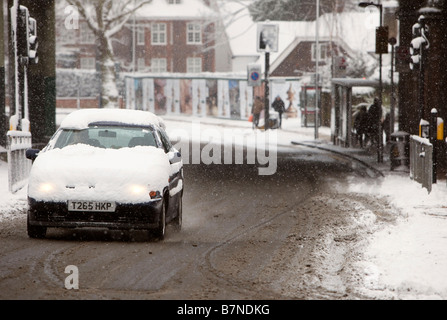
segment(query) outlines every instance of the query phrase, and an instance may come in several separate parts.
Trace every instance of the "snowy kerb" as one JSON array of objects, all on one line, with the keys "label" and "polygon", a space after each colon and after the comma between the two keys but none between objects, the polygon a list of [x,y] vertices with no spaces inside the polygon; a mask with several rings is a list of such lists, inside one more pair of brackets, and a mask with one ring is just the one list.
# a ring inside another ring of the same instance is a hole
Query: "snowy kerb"
[{"label": "snowy kerb", "polygon": [[434,185],[430,194],[416,182],[411,180],[408,176],[387,175],[379,188],[371,185],[352,182],[350,190],[355,192],[388,198],[391,205],[398,209],[399,215],[395,223],[387,225],[379,231],[373,233],[368,240],[369,244],[364,253],[364,259],[359,266],[364,269],[364,279],[365,293],[380,299],[447,299],[447,278],[446,274],[447,266],[447,239],[446,232],[447,228],[446,181],[439,181]]}]

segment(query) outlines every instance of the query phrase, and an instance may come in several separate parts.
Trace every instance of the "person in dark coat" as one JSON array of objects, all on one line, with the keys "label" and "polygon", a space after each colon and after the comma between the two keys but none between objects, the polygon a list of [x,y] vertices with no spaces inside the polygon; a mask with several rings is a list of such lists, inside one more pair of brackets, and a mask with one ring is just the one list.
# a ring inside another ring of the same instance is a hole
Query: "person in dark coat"
[{"label": "person in dark coat", "polygon": [[354,121],[354,128],[356,132],[358,141],[359,141],[360,147],[363,148],[366,143],[366,137],[368,130],[368,120],[367,107],[365,106],[361,106],[360,109],[356,115]]},{"label": "person in dark coat", "polygon": [[388,112],[387,112],[385,118],[382,123],[382,128],[385,134],[386,141],[387,145],[390,141],[391,129],[390,117],[390,113]]},{"label": "person in dark coat", "polygon": [[381,123],[382,115],[382,110],[378,98],[375,98],[373,103],[368,110],[368,119],[369,135],[371,139],[371,142],[378,145],[379,140],[378,139],[381,134],[381,132],[379,132],[379,128]]},{"label": "person in dark coat", "polygon": [[272,108],[279,114],[279,128],[283,127],[282,126],[282,114],[286,111],[284,102],[279,95],[278,95],[272,104]]}]

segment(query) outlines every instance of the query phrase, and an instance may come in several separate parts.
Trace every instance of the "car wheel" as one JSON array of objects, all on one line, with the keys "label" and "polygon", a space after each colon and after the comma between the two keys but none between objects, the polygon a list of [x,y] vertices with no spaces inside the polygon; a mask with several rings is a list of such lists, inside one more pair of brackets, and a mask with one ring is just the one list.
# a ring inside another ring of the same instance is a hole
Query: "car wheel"
[{"label": "car wheel", "polygon": [[29,237],[32,238],[37,238],[42,239],[40,238],[45,238],[47,229],[46,227],[29,225],[31,224],[29,222],[29,216],[27,219],[27,232]]},{"label": "car wheel", "polygon": [[173,219],[173,223],[172,223],[177,231],[180,231],[182,227],[182,196],[180,196],[178,205],[177,214],[176,218]]},{"label": "car wheel", "polygon": [[163,240],[165,236],[166,230],[166,204],[164,199],[163,198],[162,208],[160,212],[158,227],[155,230],[154,235],[161,240]]}]

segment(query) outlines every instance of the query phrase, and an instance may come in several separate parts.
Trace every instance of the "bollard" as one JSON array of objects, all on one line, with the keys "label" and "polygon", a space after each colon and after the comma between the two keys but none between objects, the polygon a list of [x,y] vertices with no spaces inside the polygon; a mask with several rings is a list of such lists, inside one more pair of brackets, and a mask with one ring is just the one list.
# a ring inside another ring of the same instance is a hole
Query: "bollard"
[{"label": "bollard", "polygon": [[436,144],[438,133],[438,123],[437,110],[434,108],[431,110],[430,119],[429,140],[433,147],[433,152],[432,156],[433,164],[433,176],[432,183],[436,183],[437,181],[437,159]]},{"label": "bollard", "polygon": [[398,169],[406,171],[409,169],[409,140],[410,134],[404,131],[398,131],[391,134],[390,162],[391,168],[392,171]]}]

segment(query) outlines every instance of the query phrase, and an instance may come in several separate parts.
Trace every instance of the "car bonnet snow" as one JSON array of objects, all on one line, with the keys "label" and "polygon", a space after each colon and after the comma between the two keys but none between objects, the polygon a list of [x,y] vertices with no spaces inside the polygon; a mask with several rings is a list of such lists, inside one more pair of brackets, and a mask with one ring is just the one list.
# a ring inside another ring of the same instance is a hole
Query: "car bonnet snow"
[{"label": "car bonnet snow", "polygon": [[[161,191],[168,186],[168,181],[172,171],[167,157],[163,149],[152,147],[139,146],[134,148],[110,149],[102,149],[82,144],[78,144],[59,149],[55,149],[39,154],[33,165],[30,174],[28,186],[28,194],[32,199],[39,200],[62,202],[68,200],[87,200],[116,201],[123,203],[138,203],[151,201],[147,194],[152,190]],[[131,190],[133,185],[144,186],[147,192],[135,194]],[[51,192],[41,191],[41,186],[51,184]]]}]

